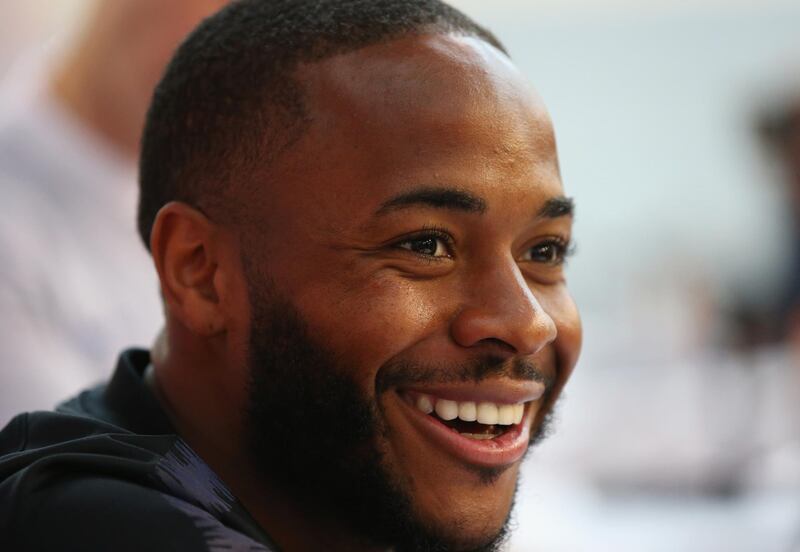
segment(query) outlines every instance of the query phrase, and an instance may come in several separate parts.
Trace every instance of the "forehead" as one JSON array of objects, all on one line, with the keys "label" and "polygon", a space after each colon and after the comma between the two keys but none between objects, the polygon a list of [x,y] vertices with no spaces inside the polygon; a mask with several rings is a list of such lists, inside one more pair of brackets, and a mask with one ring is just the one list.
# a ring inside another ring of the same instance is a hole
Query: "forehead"
[{"label": "forehead", "polygon": [[308,131],[287,156],[292,181],[298,180],[288,195],[304,192],[318,196],[329,196],[336,201],[351,201],[351,209],[375,203],[406,188],[423,185],[446,185],[469,189],[484,197],[514,192],[547,191],[547,195],[559,195],[560,183],[552,125],[543,103],[504,54],[478,38],[445,35],[422,35],[403,38],[298,67],[296,78],[302,83],[309,122]]},{"label": "forehead", "polygon": [[498,115],[500,109],[533,110],[539,115],[547,116],[544,107],[506,55],[478,38],[449,35],[414,35],[330,58],[318,63],[300,66],[297,76],[304,82],[311,108],[334,112],[344,109],[348,112],[378,111],[394,120],[413,115],[415,119],[436,119],[454,116]]}]

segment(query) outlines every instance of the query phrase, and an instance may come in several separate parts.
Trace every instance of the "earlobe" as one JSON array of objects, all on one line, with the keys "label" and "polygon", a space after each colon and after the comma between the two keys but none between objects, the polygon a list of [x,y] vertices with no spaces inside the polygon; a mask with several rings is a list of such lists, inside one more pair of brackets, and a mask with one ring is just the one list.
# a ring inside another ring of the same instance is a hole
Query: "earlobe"
[{"label": "earlobe", "polygon": [[151,251],[158,273],[165,305],[169,314],[194,333],[207,337],[224,331],[224,315],[218,291],[215,286],[217,272],[219,268],[215,245],[215,225],[203,213],[183,203],[171,202],[161,208],[156,217],[151,235]]}]

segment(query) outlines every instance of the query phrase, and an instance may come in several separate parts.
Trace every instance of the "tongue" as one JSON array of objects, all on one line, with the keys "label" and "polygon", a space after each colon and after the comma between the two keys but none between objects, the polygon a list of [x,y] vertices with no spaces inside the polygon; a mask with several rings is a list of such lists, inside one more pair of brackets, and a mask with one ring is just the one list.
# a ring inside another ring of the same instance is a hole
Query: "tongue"
[{"label": "tongue", "polygon": [[460,433],[478,439],[484,439],[496,437],[504,432],[508,426],[489,425],[476,422],[467,422],[457,418],[449,421],[442,420],[437,417],[443,424]]}]

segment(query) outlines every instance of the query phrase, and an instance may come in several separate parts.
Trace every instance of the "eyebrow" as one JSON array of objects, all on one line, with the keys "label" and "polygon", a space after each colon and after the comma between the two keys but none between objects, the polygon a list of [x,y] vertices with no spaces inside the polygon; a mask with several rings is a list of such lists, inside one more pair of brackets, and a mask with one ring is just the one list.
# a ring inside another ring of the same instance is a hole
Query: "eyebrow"
[{"label": "eyebrow", "polygon": [[572,198],[560,196],[548,199],[537,214],[537,218],[548,218],[548,219],[564,217],[573,217],[575,209],[574,202]]},{"label": "eyebrow", "polygon": [[468,192],[456,188],[438,187],[422,187],[397,195],[382,203],[375,214],[382,215],[395,210],[416,206],[424,206],[441,209],[456,210],[466,212],[483,214],[488,208],[485,200]]},{"label": "eyebrow", "polygon": [[[487,203],[484,199],[468,192],[456,188],[442,187],[422,187],[397,195],[383,202],[376,212],[376,215],[383,215],[393,211],[416,206],[420,206],[483,214],[488,208]],[[548,199],[536,214],[536,218],[544,218],[549,219],[573,216],[575,208],[573,198],[559,196]]]}]

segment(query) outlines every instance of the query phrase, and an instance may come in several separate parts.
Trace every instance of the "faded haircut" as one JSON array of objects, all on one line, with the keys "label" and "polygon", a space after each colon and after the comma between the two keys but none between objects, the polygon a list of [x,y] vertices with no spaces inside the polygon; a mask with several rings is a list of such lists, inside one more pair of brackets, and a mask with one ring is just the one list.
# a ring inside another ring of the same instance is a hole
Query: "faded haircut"
[{"label": "faded haircut", "polygon": [[298,64],[317,62],[333,56],[413,34],[438,33],[477,37],[506,52],[497,38],[457,10],[438,0],[237,0],[200,24],[178,49],[156,89],[145,123],[140,157],[140,195],[137,222],[140,235],[149,250],[150,234],[158,210],[170,201],[182,201],[211,216],[230,216],[235,197],[242,195],[239,186],[251,184],[288,147],[301,137],[308,125],[303,86],[294,75]]}]

